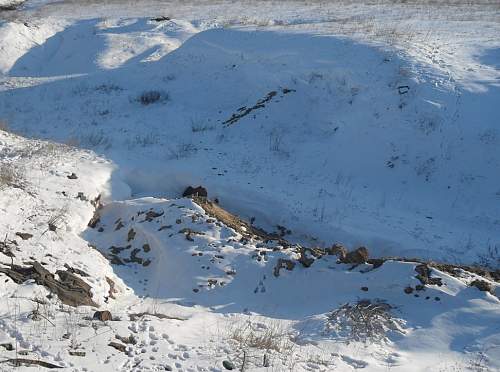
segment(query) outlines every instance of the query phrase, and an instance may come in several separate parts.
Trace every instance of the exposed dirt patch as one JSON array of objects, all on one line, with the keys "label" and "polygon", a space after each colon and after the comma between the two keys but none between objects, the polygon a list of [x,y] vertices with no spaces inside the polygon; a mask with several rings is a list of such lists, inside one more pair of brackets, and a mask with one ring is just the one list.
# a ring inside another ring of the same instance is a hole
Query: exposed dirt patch
[{"label": "exposed dirt patch", "polygon": [[286,245],[288,245],[287,241],[277,234],[268,233],[264,230],[251,225],[237,216],[232,214],[221,207],[216,203],[211,201],[206,198],[193,196],[193,201],[201,207],[207,215],[218,220],[234,230],[245,238],[262,240],[265,241],[275,241],[282,242]]}]

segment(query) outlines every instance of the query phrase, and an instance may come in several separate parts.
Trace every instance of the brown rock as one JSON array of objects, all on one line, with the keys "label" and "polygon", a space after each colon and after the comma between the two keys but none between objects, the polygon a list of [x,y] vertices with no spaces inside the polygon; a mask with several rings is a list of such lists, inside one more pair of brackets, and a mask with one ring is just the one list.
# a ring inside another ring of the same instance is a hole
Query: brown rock
[{"label": "brown rock", "polygon": [[294,269],[295,265],[296,264],[292,261],[288,259],[279,258],[273,272],[274,276],[277,277],[279,276],[280,269],[285,268],[289,271],[291,271]]},{"label": "brown rock", "polygon": [[472,287],[475,287],[481,291],[483,291],[493,293],[493,286],[488,282],[483,280],[477,279],[468,284]]},{"label": "brown rock", "polygon": [[436,285],[441,286],[442,284],[442,279],[437,277],[433,278],[431,276],[431,269],[425,264],[420,264],[415,267],[415,271],[419,274],[415,277],[420,281],[422,285]]},{"label": "brown rock", "polygon": [[369,257],[369,255],[368,251],[366,247],[360,247],[355,250],[347,253],[345,257],[342,261],[344,263],[357,264],[361,264],[366,263]]},{"label": "brown rock", "polygon": [[57,270],[55,275],[43,267],[41,263],[34,261],[31,266],[23,266],[13,265],[9,268],[0,268],[0,273],[4,273],[17,283],[20,284],[30,279],[34,280],[38,284],[47,287],[52,293],[56,294],[63,303],[70,306],[79,306],[83,305],[90,306],[97,306],[92,299],[91,287],[79,277],[70,271]]},{"label": "brown rock", "polygon": [[340,261],[344,260],[347,254],[347,249],[343,246],[340,244],[336,243],[328,250],[328,254],[331,255],[336,255]]},{"label": "brown rock", "polygon": [[112,320],[112,316],[110,312],[108,311],[96,311],[93,316],[94,321],[95,320],[104,321],[110,321]]}]

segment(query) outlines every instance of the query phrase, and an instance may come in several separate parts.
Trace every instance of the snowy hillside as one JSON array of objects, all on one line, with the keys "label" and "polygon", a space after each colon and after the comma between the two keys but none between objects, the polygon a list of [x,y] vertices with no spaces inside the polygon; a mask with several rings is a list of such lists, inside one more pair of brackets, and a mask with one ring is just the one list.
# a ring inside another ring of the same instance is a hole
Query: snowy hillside
[{"label": "snowy hillside", "polygon": [[[118,2],[27,2],[21,10],[0,12],[0,106],[0,269],[3,300],[0,310],[0,370],[18,364],[81,371],[113,370],[246,371],[322,371],[363,369],[369,371],[492,371],[500,369],[500,304],[498,287],[500,262],[500,108],[500,8],[489,1],[473,6],[446,4],[343,3],[341,8],[333,4],[281,2],[176,4],[143,1],[141,9]],[[182,197],[187,186],[205,187],[209,197]],[[96,310],[110,310],[113,320],[93,316]]]}]

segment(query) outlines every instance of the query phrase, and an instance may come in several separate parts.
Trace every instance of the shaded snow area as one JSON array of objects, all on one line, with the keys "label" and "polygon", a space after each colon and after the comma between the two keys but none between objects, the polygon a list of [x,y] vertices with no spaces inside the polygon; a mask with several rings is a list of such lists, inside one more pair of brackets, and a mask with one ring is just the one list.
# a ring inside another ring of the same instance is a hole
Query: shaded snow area
[{"label": "shaded snow area", "polygon": [[[70,371],[495,371],[500,370],[500,127],[500,8],[493,1],[464,6],[461,1],[392,3],[207,2],[142,1],[137,6],[121,1],[26,1],[16,10],[0,10],[0,324],[0,371],[60,369]],[[209,196],[182,197],[186,187],[202,185]]]}]

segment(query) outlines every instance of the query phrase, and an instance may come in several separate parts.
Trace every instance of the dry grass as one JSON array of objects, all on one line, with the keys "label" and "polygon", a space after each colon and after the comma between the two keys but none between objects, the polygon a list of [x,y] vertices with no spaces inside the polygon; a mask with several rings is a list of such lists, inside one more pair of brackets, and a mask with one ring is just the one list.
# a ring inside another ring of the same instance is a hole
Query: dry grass
[{"label": "dry grass", "polygon": [[388,340],[387,335],[390,331],[404,333],[403,327],[404,323],[401,319],[394,317],[391,312],[394,308],[387,303],[379,301],[373,302],[369,300],[361,300],[354,304],[347,303],[343,305],[329,314],[327,320],[325,330],[325,334],[334,334],[336,338],[348,342],[354,341],[361,342],[379,342]]},{"label": "dry grass", "polygon": [[0,166],[0,190],[6,188],[6,187],[23,188],[25,181],[24,175],[22,169],[10,163],[2,163]]}]

